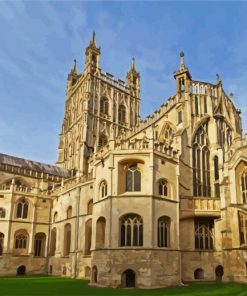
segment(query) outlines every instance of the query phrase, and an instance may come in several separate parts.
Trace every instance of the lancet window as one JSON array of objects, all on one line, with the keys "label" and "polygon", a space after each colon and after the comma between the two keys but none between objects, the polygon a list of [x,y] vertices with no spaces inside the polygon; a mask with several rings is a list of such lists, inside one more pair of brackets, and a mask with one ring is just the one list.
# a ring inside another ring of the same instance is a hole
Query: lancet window
[{"label": "lancet window", "polygon": [[240,245],[246,245],[247,243],[247,214],[243,213],[244,212],[239,212],[239,227],[240,241]]},{"label": "lancet window", "polygon": [[126,172],[126,191],[128,192],[132,192],[141,191],[141,173],[137,165],[138,164],[134,164],[130,166],[129,166]]},{"label": "lancet window", "polygon": [[164,217],[159,218],[158,223],[158,247],[169,247],[170,242],[170,218],[166,216],[162,216]]},{"label": "lancet window", "polygon": [[247,203],[247,170],[243,172],[241,176],[241,185],[242,201],[243,203]]},{"label": "lancet window", "polygon": [[28,214],[28,203],[25,198],[21,199],[17,204],[17,209],[16,216],[17,218],[21,218],[23,219],[27,218]]},{"label": "lancet window", "polygon": [[199,127],[194,137],[192,152],[193,158],[193,186],[194,196],[211,196],[210,177],[210,152],[208,147],[207,132],[207,125]]},{"label": "lancet window", "polygon": [[158,184],[159,188],[159,195],[166,196],[168,195],[168,190],[167,181],[165,179],[161,179],[161,181],[160,179]]}]

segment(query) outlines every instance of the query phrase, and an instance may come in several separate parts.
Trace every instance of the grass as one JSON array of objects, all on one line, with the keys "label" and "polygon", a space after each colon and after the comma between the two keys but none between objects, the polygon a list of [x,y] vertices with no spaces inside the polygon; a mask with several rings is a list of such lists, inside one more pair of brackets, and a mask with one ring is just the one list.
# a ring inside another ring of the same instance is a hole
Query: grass
[{"label": "grass", "polygon": [[39,296],[43,295],[48,296],[109,296],[136,296],[140,295],[145,296],[209,296],[247,296],[247,286],[242,284],[226,284],[222,283],[214,284],[195,284],[188,286],[151,290],[129,289],[117,289],[93,288],[88,286],[88,281],[84,280],[72,279],[57,277],[34,276],[32,277],[0,277],[0,296]]}]

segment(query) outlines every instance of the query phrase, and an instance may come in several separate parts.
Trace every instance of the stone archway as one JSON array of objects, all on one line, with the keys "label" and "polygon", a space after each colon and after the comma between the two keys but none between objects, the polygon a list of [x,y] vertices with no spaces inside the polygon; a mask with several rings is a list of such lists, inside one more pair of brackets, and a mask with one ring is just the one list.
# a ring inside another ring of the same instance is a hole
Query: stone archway
[{"label": "stone archway", "polygon": [[134,288],[136,285],[136,277],[135,272],[131,269],[127,269],[127,270],[123,272],[122,277],[122,286],[128,288]]},{"label": "stone archway", "polygon": [[16,275],[26,275],[26,267],[23,265],[22,265],[18,267],[17,270]]},{"label": "stone archway", "polygon": [[224,274],[224,270],[223,266],[219,265],[218,265],[215,270],[216,281],[222,281],[222,278]]}]

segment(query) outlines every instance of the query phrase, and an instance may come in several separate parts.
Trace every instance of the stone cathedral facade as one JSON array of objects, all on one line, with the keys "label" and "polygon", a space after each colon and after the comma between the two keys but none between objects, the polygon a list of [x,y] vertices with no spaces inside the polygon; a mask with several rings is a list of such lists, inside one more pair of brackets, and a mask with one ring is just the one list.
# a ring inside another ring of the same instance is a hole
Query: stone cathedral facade
[{"label": "stone cathedral facade", "polygon": [[174,73],[176,92],[160,108],[143,120],[140,119],[140,76],[133,61],[125,81],[115,79],[110,73],[104,73],[100,68],[100,48],[96,46],[95,33],[85,53],[85,68],[83,73],[77,73],[76,61],[68,76],[64,118],[59,137],[58,159],[56,165],[50,165],[6,155],[0,153],[0,275],[30,274],[47,274],[90,279],[90,284],[106,287],[129,287],[152,288],[181,284],[188,281],[211,281],[218,280],[247,283],[247,138],[242,137],[241,111],[234,105],[232,98],[225,93],[218,75],[216,83],[194,81],[184,62],[184,56],[181,52],[179,70]]}]

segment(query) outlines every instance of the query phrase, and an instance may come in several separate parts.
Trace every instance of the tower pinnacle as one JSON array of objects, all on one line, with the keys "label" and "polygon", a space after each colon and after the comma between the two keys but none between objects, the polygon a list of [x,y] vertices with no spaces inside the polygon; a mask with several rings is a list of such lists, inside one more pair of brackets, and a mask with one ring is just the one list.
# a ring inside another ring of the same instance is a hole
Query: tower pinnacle
[{"label": "tower pinnacle", "polygon": [[184,53],[182,50],[180,53],[180,70],[184,70],[185,69],[184,58]]}]

